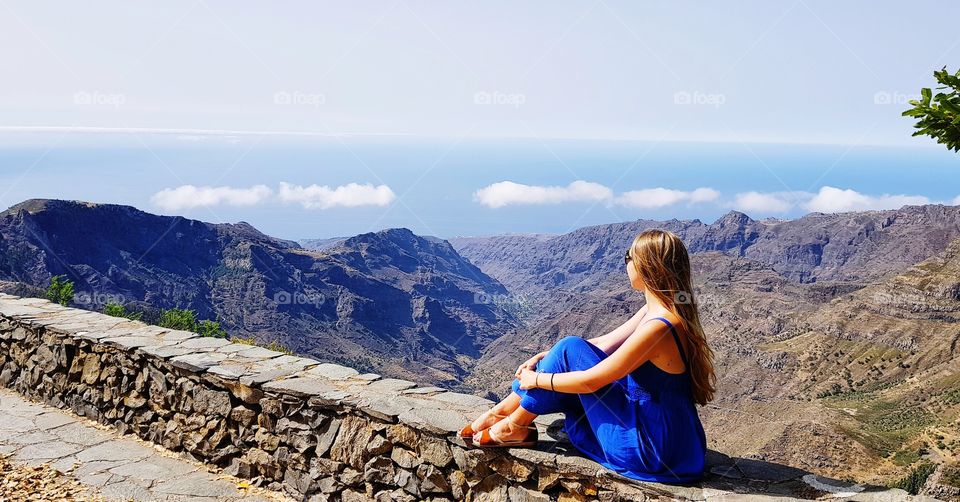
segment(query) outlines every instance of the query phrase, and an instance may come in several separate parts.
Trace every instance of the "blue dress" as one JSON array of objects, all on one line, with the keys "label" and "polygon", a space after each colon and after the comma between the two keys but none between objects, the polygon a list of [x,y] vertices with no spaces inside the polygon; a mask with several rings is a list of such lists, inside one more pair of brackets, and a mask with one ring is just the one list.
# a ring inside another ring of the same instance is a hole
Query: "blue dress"
[{"label": "blue dress", "polygon": [[[685,371],[680,374],[667,373],[648,360],[629,374],[595,392],[587,394],[560,393],[545,389],[520,389],[518,379],[513,381],[512,390],[521,396],[520,406],[534,414],[565,413],[564,429],[572,444],[584,454],[604,466],[625,476],[639,480],[672,483],[684,483],[701,479],[705,465],[706,439],[693,399],[688,363],[675,328],[667,319],[657,317],[669,327],[685,365]],[[568,336],[557,342],[537,365],[537,371],[552,373],[584,370],[594,366],[608,355],[582,337]]]}]

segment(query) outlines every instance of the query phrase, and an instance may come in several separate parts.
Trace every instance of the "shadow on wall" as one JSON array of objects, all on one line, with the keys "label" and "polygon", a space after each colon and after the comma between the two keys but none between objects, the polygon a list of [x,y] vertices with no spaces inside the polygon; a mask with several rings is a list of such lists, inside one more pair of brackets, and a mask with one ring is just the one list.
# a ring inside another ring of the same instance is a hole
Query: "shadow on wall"
[{"label": "shadow on wall", "polygon": [[833,498],[843,499],[852,497],[858,500],[903,500],[910,495],[902,490],[876,486],[861,485],[828,478],[791,466],[755,459],[731,457],[714,450],[708,450],[705,477],[701,482],[683,485],[642,482],[630,479],[603,468],[591,460],[583,456],[570,444],[562,430],[563,420],[561,415],[537,417],[542,430],[541,445],[527,453],[517,449],[510,449],[511,454],[519,457],[536,456],[537,452],[560,455],[565,459],[561,462],[566,469],[573,471],[579,470],[596,472],[597,467],[602,470],[603,475],[634,486],[645,495],[655,494],[687,500],[708,500],[714,497],[725,498],[737,494],[806,499]]}]

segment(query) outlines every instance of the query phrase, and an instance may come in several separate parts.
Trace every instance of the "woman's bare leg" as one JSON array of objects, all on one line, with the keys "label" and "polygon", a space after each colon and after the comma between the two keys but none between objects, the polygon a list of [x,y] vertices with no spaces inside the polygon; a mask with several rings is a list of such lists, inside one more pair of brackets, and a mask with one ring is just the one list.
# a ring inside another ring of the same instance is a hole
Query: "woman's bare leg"
[{"label": "woman's bare leg", "polygon": [[507,397],[482,414],[471,424],[471,428],[475,431],[480,431],[489,427],[495,423],[500,416],[508,415],[518,408],[521,398],[517,393],[512,392]]}]

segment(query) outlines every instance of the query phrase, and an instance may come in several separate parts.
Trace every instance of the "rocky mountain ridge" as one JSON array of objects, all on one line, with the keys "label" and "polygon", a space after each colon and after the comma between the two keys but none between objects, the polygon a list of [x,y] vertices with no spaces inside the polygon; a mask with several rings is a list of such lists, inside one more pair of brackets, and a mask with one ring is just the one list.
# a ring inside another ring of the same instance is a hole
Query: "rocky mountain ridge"
[{"label": "rocky mountain ridge", "polygon": [[152,215],[128,206],[53,200],[30,200],[0,213],[0,279],[42,288],[52,275],[63,274],[75,283],[79,297],[89,300],[85,307],[97,310],[108,302],[122,303],[131,308],[190,308],[201,317],[219,320],[230,334],[255,337],[262,342],[277,341],[299,353],[394,375],[453,385],[486,343],[513,325],[512,315],[494,304],[475,301],[479,298],[506,293],[505,288],[458,255],[448,244],[416,236],[406,229],[391,229],[353,237],[330,249],[316,252],[304,249],[296,243],[266,236],[247,224],[212,224],[184,218]]}]

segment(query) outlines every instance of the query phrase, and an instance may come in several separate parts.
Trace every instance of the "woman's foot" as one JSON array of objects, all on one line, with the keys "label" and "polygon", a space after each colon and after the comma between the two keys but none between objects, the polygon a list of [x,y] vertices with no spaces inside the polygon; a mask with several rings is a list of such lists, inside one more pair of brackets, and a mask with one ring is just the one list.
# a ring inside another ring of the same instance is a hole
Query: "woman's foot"
[{"label": "woman's foot", "polygon": [[[511,420],[509,416],[499,420],[488,428],[488,433],[495,441],[499,442],[522,441],[530,437],[531,434],[530,425],[519,424]],[[483,431],[479,431],[474,434],[473,438],[474,442],[480,442]]]},{"label": "woman's foot", "polygon": [[466,439],[472,438],[474,435],[491,426],[501,419],[507,417],[510,413],[498,413],[494,408],[483,413],[473,422],[461,430],[460,436]]}]

